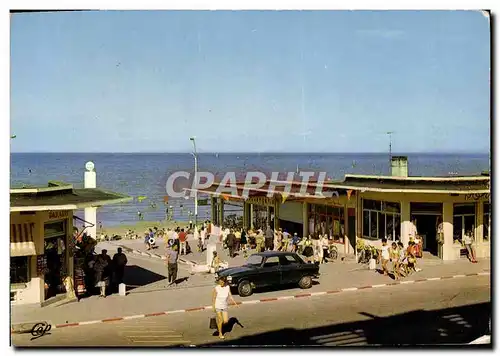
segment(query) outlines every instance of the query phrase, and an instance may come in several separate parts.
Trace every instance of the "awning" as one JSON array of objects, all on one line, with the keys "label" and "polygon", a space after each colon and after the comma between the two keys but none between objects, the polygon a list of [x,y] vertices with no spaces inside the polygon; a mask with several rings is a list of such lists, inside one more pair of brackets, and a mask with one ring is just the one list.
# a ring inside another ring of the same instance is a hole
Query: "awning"
[{"label": "awning", "polygon": [[43,246],[36,246],[34,239],[33,232],[35,227],[35,223],[25,223],[21,224],[11,224],[10,251],[11,257],[26,256],[36,255],[39,253],[43,253]]}]

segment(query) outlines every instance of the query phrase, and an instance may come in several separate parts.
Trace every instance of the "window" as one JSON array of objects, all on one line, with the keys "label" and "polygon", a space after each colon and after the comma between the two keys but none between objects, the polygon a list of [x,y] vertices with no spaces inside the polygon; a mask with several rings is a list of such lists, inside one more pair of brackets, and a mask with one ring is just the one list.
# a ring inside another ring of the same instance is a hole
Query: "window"
[{"label": "window", "polygon": [[310,204],[309,215],[309,230],[311,234],[322,235],[326,234],[334,240],[342,243],[344,239],[344,226],[345,222],[344,213],[344,207],[320,205],[321,204]]},{"label": "window", "polygon": [[293,257],[295,256],[289,255],[284,255],[286,256],[281,256],[280,260],[280,264],[283,265],[299,264],[299,262]]},{"label": "window", "polygon": [[262,256],[257,255],[253,255],[248,258],[246,263],[250,265],[260,266],[262,264],[262,260],[263,260]]},{"label": "window", "polygon": [[490,233],[491,220],[490,209],[490,203],[488,202],[484,202],[486,203],[483,203],[483,241],[489,241]]},{"label": "window", "polygon": [[386,238],[393,241],[400,239],[400,228],[401,224],[400,207],[399,203],[368,200],[363,200],[363,236],[372,239],[379,239]]},{"label": "window", "polygon": [[475,204],[454,204],[453,223],[453,235],[454,243],[460,242],[465,234],[470,233],[471,238],[475,239]]},{"label": "window", "polygon": [[271,256],[270,258],[269,256],[264,264],[264,267],[274,267],[279,265],[279,257],[277,256]]},{"label": "window", "polygon": [[29,256],[20,256],[18,257],[11,257],[10,262],[10,283],[13,284],[24,283],[28,283],[29,279]]},{"label": "window", "polygon": [[66,221],[57,221],[59,222],[47,223],[44,226],[44,236],[45,238],[65,236],[66,232]]}]

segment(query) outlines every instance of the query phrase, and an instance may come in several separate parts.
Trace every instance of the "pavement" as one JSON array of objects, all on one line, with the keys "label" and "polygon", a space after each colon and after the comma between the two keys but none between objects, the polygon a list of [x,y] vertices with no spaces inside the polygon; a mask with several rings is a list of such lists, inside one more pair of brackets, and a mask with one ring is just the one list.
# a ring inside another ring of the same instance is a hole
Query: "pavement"
[{"label": "pavement", "polygon": [[[214,276],[209,274],[191,274],[189,267],[180,265],[178,286],[168,286],[166,278],[167,272],[163,261],[140,255],[128,254],[129,263],[125,275],[125,282],[130,288],[127,296],[112,295],[103,300],[96,296],[82,299],[78,302],[54,307],[30,308],[24,306],[12,307],[11,320],[14,329],[16,324],[46,321],[55,327],[67,325],[76,326],[101,322],[105,320],[119,320],[123,318],[142,318],[148,315],[160,315],[166,312],[176,312],[202,309],[211,304],[211,291],[214,285]],[[298,296],[302,298],[306,295],[312,297],[329,293],[348,292],[360,289],[387,287],[394,287],[401,283],[410,288],[412,284],[426,281],[435,283],[442,278],[477,278],[478,274],[489,281],[490,260],[482,260],[475,265],[465,260],[446,263],[423,259],[419,262],[422,271],[413,274],[398,283],[393,280],[368,269],[366,265],[340,261],[321,265],[319,283],[305,291],[294,287],[286,289],[282,288],[258,291],[248,298],[234,297],[239,301],[247,303],[257,303],[263,300],[281,300]],[[106,248],[112,255],[117,245],[109,242],[99,244],[99,248]],[[232,260],[229,265],[236,265]]]},{"label": "pavement", "polygon": [[175,313],[147,318],[139,318],[74,327],[56,328],[35,337],[30,334],[15,334],[11,336],[12,344],[18,347],[58,347],[79,346],[166,347],[185,346],[214,347],[237,346],[301,346],[412,345],[443,345],[458,344],[465,345],[487,333],[492,311],[490,299],[490,284],[488,275],[465,278],[452,278],[435,282],[414,283],[409,286],[400,284],[387,288],[371,288],[348,293],[325,294],[314,298],[297,298],[268,303],[244,304],[229,309],[230,321],[225,330],[226,340],[220,340],[209,326],[209,319],[214,315],[210,309],[189,313]]}]

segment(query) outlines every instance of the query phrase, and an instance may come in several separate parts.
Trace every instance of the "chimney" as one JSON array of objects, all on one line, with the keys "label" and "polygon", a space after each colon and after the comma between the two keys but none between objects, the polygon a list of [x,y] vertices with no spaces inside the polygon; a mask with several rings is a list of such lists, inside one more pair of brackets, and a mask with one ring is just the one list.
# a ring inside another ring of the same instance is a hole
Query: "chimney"
[{"label": "chimney", "polygon": [[395,177],[408,177],[408,157],[406,156],[392,156],[391,161],[391,175]]}]

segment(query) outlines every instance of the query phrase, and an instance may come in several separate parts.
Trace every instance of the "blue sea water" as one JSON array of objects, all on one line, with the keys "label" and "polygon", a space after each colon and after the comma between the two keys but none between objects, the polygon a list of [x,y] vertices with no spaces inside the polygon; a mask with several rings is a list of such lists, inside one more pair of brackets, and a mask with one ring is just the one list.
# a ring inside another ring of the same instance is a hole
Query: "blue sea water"
[{"label": "blue sea water", "polygon": [[[165,210],[164,197],[166,193],[165,184],[167,176],[177,170],[193,172],[193,156],[187,153],[11,153],[11,186],[34,185],[46,185],[49,180],[58,180],[71,183],[76,187],[83,187],[84,164],[88,161],[94,161],[97,174],[97,187],[134,196],[134,201],[126,204],[102,207],[98,211],[98,220],[105,226],[134,223],[138,220],[137,211],[144,213],[144,220],[159,221],[165,219]],[[276,153],[219,153],[205,153],[198,156],[199,171],[207,171],[220,175],[228,171],[234,171],[241,174],[248,171],[281,172],[295,172],[298,166],[301,171],[327,172],[328,177],[335,179],[342,179],[346,173],[359,174],[387,175],[389,171],[388,154],[372,153],[368,154]],[[489,154],[426,154],[408,154],[409,166],[409,174],[415,176],[443,176],[451,174],[466,175],[473,175],[489,169]],[[179,221],[189,221],[189,211],[194,212],[194,203],[192,199],[170,199],[168,205],[173,207],[173,219]],[[199,206],[199,219],[209,218],[210,207]],[[140,196],[148,197],[140,203],[136,198]],[[82,216],[82,211],[76,214]]]}]

